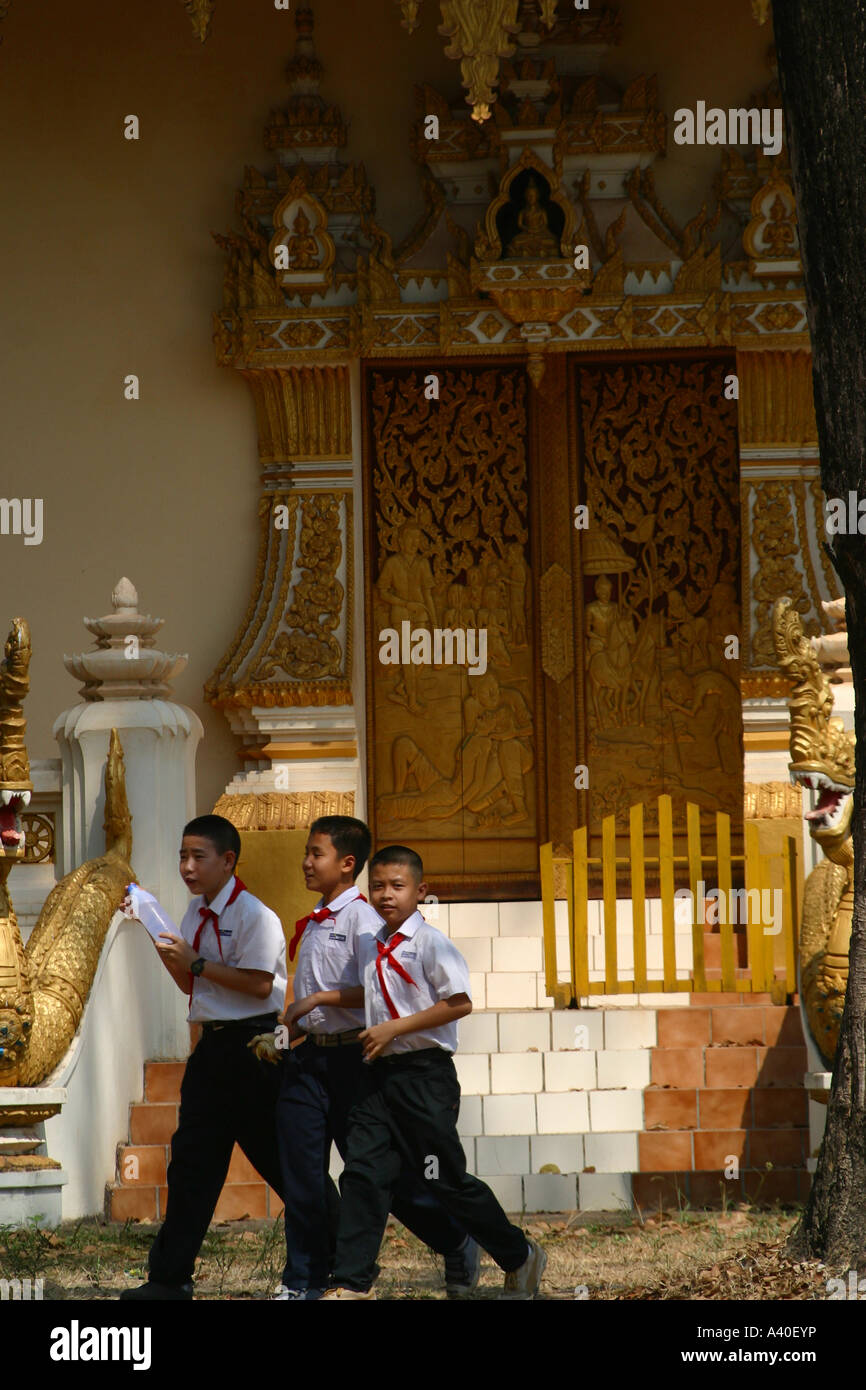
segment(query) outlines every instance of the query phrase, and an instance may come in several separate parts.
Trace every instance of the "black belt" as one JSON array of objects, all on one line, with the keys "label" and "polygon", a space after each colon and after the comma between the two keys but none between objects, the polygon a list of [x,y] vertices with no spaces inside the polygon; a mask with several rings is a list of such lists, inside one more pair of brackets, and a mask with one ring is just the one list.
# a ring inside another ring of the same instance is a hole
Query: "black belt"
[{"label": "black belt", "polygon": [[253,1029],[261,1031],[275,1031],[277,1012],[242,1019],[222,1020],[208,1020],[200,1022],[204,1032],[226,1029]]},{"label": "black belt", "polygon": [[374,1066],[380,1062],[392,1064],[411,1064],[416,1061],[433,1060],[434,1056],[453,1059],[453,1054],[449,1051],[434,1044],[423,1048],[412,1049],[380,1056],[374,1059]]},{"label": "black belt", "polygon": [[306,1033],[306,1040],[311,1042],[320,1047],[337,1047],[358,1044],[358,1039],[362,1028],[337,1033],[323,1034]]}]

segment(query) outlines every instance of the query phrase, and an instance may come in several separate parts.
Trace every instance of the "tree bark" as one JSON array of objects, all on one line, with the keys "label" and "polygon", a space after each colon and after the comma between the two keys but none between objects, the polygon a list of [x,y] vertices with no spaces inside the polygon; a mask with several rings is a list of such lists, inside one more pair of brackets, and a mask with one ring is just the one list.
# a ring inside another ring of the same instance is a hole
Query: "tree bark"
[{"label": "tree bark", "polygon": [[[866,3],[856,0],[775,0],[773,20],[799,226],[812,347],[815,400],[823,488],[827,498],[848,499],[850,491],[866,499],[866,172],[862,136],[866,96]],[[866,1267],[866,763],[862,751],[866,746],[866,535],[833,536],[829,546],[846,595],[848,639],[856,701],[857,772],[853,807],[854,875],[855,893],[849,977],[823,1142],[807,1208],[790,1245],[795,1253],[823,1258],[829,1266]]]}]

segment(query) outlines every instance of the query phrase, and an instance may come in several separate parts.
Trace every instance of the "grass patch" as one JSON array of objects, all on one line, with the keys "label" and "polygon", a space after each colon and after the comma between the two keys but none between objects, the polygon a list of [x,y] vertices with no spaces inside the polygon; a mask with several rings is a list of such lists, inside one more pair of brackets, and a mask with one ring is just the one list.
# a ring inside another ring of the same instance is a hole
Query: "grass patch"
[{"label": "grass patch", "polygon": [[[576,1213],[572,1216],[526,1217],[519,1223],[547,1250],[548,1262],[541,1296],[548,1299],[659,1300],[824,1299],[828,1272],[818,1262],[794,1263],[784,1256],[784,1245],[798,1218],[796,1211],[743,1206],[722,1213],[681,1211],[649,1215]],[[148,1250],[157,1228],[134,1223],[118,1224],[95,1219],[62,1224],[56,1231],[0,1228],[0,1277],[43,1277],[46,1300],[109,1300],[146,1277]],[[196,1298],[266,1300],[279,1282],[284,1255],[282,1221],[234,1222],[211,1226],[196,1269]],[[377,1295],[387,1299],[445,1299],[441,1260],[395,1222],[390,1224],[382,1247]],[[502,1273],[485,1255],[477,1298],[494,1299],[502,1286]]]}]

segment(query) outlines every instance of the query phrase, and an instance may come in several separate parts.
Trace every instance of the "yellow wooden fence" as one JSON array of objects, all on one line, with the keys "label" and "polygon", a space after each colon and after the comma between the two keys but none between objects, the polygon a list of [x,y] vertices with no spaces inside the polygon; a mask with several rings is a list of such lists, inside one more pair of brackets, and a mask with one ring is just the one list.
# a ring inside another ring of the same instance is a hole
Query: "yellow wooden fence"
[{"label": "yellow wooden fence", "polygon": [[[781,851],[774,855],[760,852],[757,824],[746,821],[744,855],[731,854],[731,817],[720,812],[715,814],[715,854],[702,852],[699,806],[687,803],[685,823],[685,854],[674,854],[675,838],[671,796],[658,797],[658,832],[648,836],[644,829],[644,805],[630,807],[629,855],[617,855],[615,817],[602,820],[602,857],[589,857],[587,828],[574,831],[573,858],[555,857],[551,843],[540,848],[546,991],[560,1008],[594,994],[673,992],[770,992],[778,1001],[797,989],[797,846],[793,836],[785,837]],[[696,910],[691,914],[692,964],[687,978],[678,977],[676,959],[676,876],[687,865],[688,884]],[[603,911],[604,979],[591,979],[590,942],[588,915],[590,868],[600,870]],[[618,961],[617,918],[617,872],[630,865],[633,966],[625,975]],[[647,968],[646,869],[657,871],[661,921],[661,978],[656,968],[651,979]],[[707,896],[717,888],[721,967],[707,976],[704,957],[704,936],[708,928],[697,909],[702,882]],[[563,875],[568,911],[569,961],[557,959],[555,896],[557,867]],[[763,891],[781,890],[781,927],[762,922]],[[748,968],[736,968],[735,926],[746,926]],[[734,866],[741,866],[746,889],[733,890]],[[567,984],[557,978],[568,966],[570,979]]]}]

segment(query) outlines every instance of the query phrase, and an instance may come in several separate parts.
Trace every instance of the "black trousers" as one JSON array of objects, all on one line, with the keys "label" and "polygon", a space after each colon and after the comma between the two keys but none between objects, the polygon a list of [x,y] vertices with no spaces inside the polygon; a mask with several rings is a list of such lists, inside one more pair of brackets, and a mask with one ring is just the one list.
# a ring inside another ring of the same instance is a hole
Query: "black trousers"
[{"label": "black trousers", "polygon": [[436,1046],[381,1059],[365,1068],[361,1095],[350,1116],[346,1164],[341,1181],[342,1200],[333,1283],[366,1292],[379,1272],[376,1261],[397,1176],[402,1168],[422,1182],[468,1233],[507,1272],[518,1268],[528,1258],[527,1241],[522,1230],[510,1222],[489,1187],[467,1172],[464,1152],[457,1133],[460,1088],[451,1055]]},{"label": "black trousers", "polygon": [[[363,1064],[361,1044],[322,1048],[308,1040],[287,1053],[277,1111],[277,1125],[283,1180],[287,1258],[282,1283],[292,1289],[327,1288],[333,1264],[340,1200],[328,1170],[332,1140],[345,1159],[349,1113],[358,1096],[364,1073],[370,1069]],[[397,1170],[388,1198],[390,1210],[411,1232],[440,1254],[450,1253],[462,1244],[466,1233],[437,1200],[429,1185],[416,1175]]]},{"label": "black trousers", "polygon": [[156,1282],[178,1286],[192,1279],[195,1261],[212,1218],[229,1166],[235,1141],[259,1173],[282,1197],[282,1182],[276,1138],[274,1115],[281,1069],[257,1059],[247,1045],[253,1036],[275,1026],[276,1014],[271,1022],[204,1030],[201,1039],[188,1060],[181,1087],[179,1123],[171,1144],[171,1160],[167,1171],[168,1196],[166,1218],[152,1246],[149,1258],[149,1278]]}]

